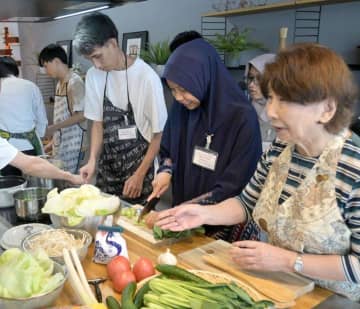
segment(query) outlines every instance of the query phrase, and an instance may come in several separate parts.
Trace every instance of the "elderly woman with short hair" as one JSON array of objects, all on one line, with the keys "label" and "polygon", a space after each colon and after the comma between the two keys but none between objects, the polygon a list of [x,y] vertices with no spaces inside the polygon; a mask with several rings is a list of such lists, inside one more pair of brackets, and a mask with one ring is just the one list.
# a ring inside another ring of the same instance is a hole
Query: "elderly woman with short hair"
[{"label": "elderly woman with short hair", "polygon": [[194,204],[183,205],[160,213],[157,224],[163,228],[177,231],[205,224],[217,225],[250,222],[261,232],[263,242],[246,240],[234,242],[230,253],[233,259],[241,268],[257,270],[297,272],[314,279],[319,285],[344,295],[356,301],[360,301],[360,146],[359,137],[348,129],[351,120],[352,110],[357,100],[358,92],[351,73],[341,57],[326,47],[315,44],[308,43],[295,45],[279,53],[274,62],[267,65],[261,82],[263,91],[268,98],[267,113],[279,139],[274,141],[268,150],[264,153],[250,182],[239,196],[211,206],[201,206]]}]

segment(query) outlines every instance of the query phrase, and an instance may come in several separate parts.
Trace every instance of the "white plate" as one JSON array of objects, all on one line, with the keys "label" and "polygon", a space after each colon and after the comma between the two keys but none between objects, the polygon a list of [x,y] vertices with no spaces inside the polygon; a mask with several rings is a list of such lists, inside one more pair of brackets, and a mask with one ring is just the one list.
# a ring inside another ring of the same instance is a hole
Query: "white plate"
[{"label": "white plate", "polygon": [[21,244],[24,238],[29,235],[36,232],[47,229],[52,229],[52,227],[48,225],[39,223],[28,223],[30,224],[25,224],[13,227],[7,230],[3,235],[0,241],[0,246],[4,248],[5,249],[16,248],[20,248],[21,250]]}]

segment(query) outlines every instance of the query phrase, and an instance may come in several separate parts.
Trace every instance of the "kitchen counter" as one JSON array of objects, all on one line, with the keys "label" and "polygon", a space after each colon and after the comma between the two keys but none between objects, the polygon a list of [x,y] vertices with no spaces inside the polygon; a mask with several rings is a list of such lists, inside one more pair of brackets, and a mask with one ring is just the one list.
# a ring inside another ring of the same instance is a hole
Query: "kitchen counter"
[{"label": "kitchen counter", "polygon": [[[150,258],[155,264],[158,255],[166,250],[166,247],[157,247],[150,244],[130,233],[124,231],[124,236],[127,242],[128,249],[131,262],[134,263],[138,257],[143,256]],[[321,288],[316,287],[313,291],[297,299],[296,304],[293,308],[300,309],[307,309],[312,308],[323,301],[333,293]],[[94,246],[92,245],[89,249],[86,259],[82,263],[88,279],[92,279],[102,277],[107,277],[106,269],[105,265],[92,263],[92,259],[94,251]],[[214,240],[203,236],[196,236],[179,242],[178,242],[169,246],[174,254],[179,254],[183,252],[206,244]],[[77,302],[69,284],[67,282],[61,295],[54,305],[58,306],[76,304]],[[106,296],[112,295],[119,299],[121,295],[112,290],[112,282],[108,280],[101,285],[104,301]],[[190,266],[180,262],[178,265],[187,268],[191,268]]]}]

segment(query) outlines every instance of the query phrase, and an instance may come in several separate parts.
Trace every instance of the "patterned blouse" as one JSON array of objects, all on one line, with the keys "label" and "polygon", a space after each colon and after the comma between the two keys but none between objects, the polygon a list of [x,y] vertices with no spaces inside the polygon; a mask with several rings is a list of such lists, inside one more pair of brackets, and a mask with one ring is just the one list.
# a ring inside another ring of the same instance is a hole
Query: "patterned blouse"
[{"label": "patterned blouse", "polygon": [[[360,137],[352,135],[345,142],[337,168],[336,175],[336,195],[338,206],[346,224],[352,232],[351,239],[351,248],[349,248],[349,255],[341,256],[342,263],[347,280],[356,283],[360,283],[360,267],[357,262],[355,266],[350,259],[350,255],[357,257],[360,261],[360,143],[356,140]],[[287,144],[276,139],[264,154],[258,164],[256,172],[244,190],[237,198],[246,206],[246,210],[251,214],[255,206],[272,163],[283,151]],[[294,191],[300,184],[305,177],[307,172],[316,162],[318,158],[304,156],[300,154],[295,150],[292,156],[289,174],[279,200],[279,204],[282,204]]]}]

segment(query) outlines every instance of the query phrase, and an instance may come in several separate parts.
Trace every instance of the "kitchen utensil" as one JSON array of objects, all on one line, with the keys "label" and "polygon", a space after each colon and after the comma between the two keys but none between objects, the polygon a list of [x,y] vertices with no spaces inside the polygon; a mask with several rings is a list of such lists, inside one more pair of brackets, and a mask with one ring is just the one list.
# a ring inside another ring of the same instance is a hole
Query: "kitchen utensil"
[{"label": "kitchen utensil", "polygon": [[18,176],[1,176],[0,179],[0,208],[9,207],[14,205],[14,202],[13,195],[17,190],[25,188],[27,184],[25,178]]},{"label": "kitchen utensil", "polygon": [[0,241],[0,244],[4,249],[17,248],[21,249],[21,245],[23,240],[28,236],[34,233],[36,233],[45,230],[52,229],[52,227],[48,225],[39,223],[31,223],[27,224],[24,224],[13,227],[7,230],[3,235]]},{"label": "kitchen utensil", "polygon": [[[58,191],[62,191],[63,189],[67,188],[68,184],[65,180],[53,179],[39,177],[35,176],[25,175],[27,182],[29,187],[41,187],[49,189],[52,189],[56,187],[58,188]],[[42,155],[38,157],[46,160],[60,169],[64,169],[64,162],[60,160],[56,159],[53,158],[47,155]]]},{"label": "kitchen utensil", "polygon": [[49,190],[45,188],[40,188],[35,187],[31,188],[27,188],[21,189],[15,192],[13,196],[15,203],[15,207],[16,215],[20,218],[24,220],[37,220],[44,215],[41,213],[41,209],[44,205],[46,201],[46,197]]},{"label": "kitchen utensil", "polygon": [[150,211],[155,209],[156,204],[159,202],[160,198],[154,197],[145,204],[138,218],[137,222],[139,223],[145,215],[149,213]]},{"label": "kitchen utensil", "polygon": [[63,273],[64,279],[59,282],[59,285],[53,289],[53,290],[43,294],[27,298],[4,298],[0,297],[0,309],[13,309],[18,308],[25,309],[46,308],[53,304],[60,295],[67,277],[67,272],[65,268],[58,264],[54,262],[54,269],[53,274],[58,273]]},{"label": "kitchen utensil", "polygon": [[269,298],[279,302],[290,302],[295,300],[296,296],[293,291],[282,286],[272,281],[265,279],[254,277],[236,269],[228,264],[217,257],[209,254],[202,257],[204,261],[232,275],[248,284],[256,289]]},{"label": "kitchen utensil", "polygon": [[[23,239],[21,243],[21,247],[24,251],[29,252],[35,251],[39,249],[39,247],[35,248],[31,245],[32,241],[39,235],[44,233],[48,235],[49,239],[58,231],[61,230],[72,236],[75,239],[83,239],[83,243],[81,247],[75,249],[81,262],[86,256],[88,251],[88,247],[89,247],[92,241],[92,236],[87,232],[83,230],[69,229],[52,229],[47,231],[42,230],[28,235]],[[56,256],[52,255],[47,252],[50,258],[56,262],[60,264],[65,264],[62,251],[61,249],[61,254]],[[44,249],[47,247],[43,248]]]},{"label": "kitchen utensil", "polygon": [[80,229],[89,232],[94,238],[99,225],[103,223],[106,217],[107,216],[91,216],[83,217],[83,218],[80,223],[75,225],[71,225],[69,222],[68,217],[64,216],[60,216],[55,214],[50,214],[50,219],[52,223],[55,228],[61,228]]},{"label": "kitchen utensil", "polygon": [[89,284],[93,285],[95,290],[95,294],[96,298],[99,303],[102,303],[102,293],[100,288],[99,285],[107,280],[107,278],[97,278],[95,279],[89,279],[87,280]]}]

